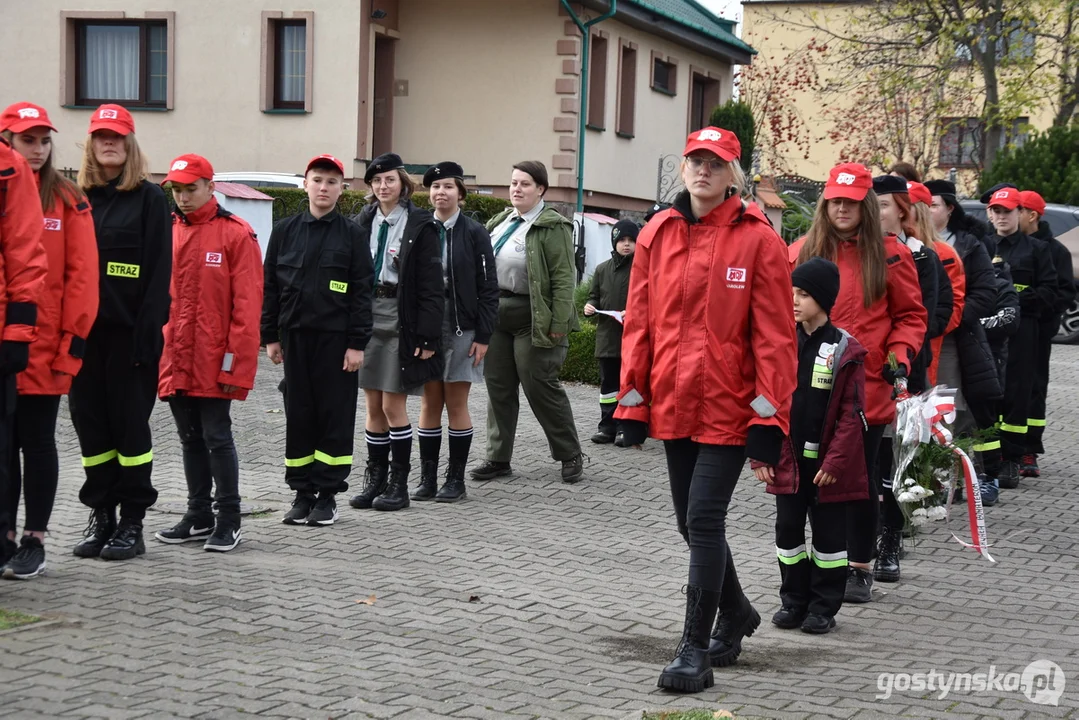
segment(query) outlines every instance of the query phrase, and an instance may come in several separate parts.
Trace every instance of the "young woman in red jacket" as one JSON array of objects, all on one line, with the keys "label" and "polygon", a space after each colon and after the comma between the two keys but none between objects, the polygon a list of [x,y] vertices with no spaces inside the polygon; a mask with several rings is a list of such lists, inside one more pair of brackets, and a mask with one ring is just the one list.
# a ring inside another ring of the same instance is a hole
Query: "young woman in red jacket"
[{"label": "young woman in red jacket", "polygon": [[[9,498],[13,516],[18,507],[21,490],[25,501],[26,517],[19,551],[3,569],[5,579],[29,579],[46,570],[44,543],[58,485],[58,461],[55,433],[60,397],[68,392],[81,367],[86,340],[98,310],[98,264],[96,240],[90,206],[81,190],[53,167],[51,156],[53,126],[44,108],[23,101],[7,108],[0,116],[0,133],[26,158],[36,177],[44,220],[42,240],[49,263],[44,290],[38,297],[37,338],[30,346],[27,369],[17,375],[18,395],[16,399]],[[7,536],[14,541],[13,525]],[[22,450],[23,462],[19,463],[18,451]]]},{"label": "young woman in red jacket", "polygon": [[[203,542],[206,551],[227,552],[240,543],[240,504],[238,459],[231,428],[231,401],[245,399],[254,385],[260,346],[260,321],[263,297],[262,257],[255,233],[247,222],[220,207],[214,195],[213,168],[207,159],[188,153],[173,160],[166,179],[175,202],[170,317],[164,329],[164,346],[160,364],[158,395],[170,405],[182,446],[184,470],[188,488],[188,510],[177,525],[154,534],[159,541],[169,543]],[[216,483],[216,497],[210,494]]]},{"label": "young woman in red jacket", "polygon": [[[884,428],[896,417],[892,386],[896,377],[906,377],[926,335],[927,319],[912,253],[894,235],[882,235],[879,202],[872,190],[873,180],[868,168],[856,163],[843,163],[832,169],[808,234],[789,248],[789,257],[793,267],[813,257],[823,257],[836,263],[841,273],[840,291],[831,314],[832,322],[852,334],[868,350],[865,362],[866,386],[865,411],[867,426],[864,445],[866,466],[871,485],[868,500],[851,502],[847,515],[847,549],[849,566],[845,602],[870,602],[873,576],[869,565],[876,541],[880,484],[877,459]],[[894,353],[900,366],[894,372],[886,362],[890,353]]]},{"label": "young woman in red jacket", "polygon": [[[796,385],[796,337],[789,313],[775,311],[789,306],[792,292],[784,245],[756,205],[741,200],[747,182],[738,163],[741,152],[739,139],[729,130],[711,127],[690,134],[681,168],[685,188],[672,207],[657,214],[640,233],[631,277],[622,348],[623,361],[617,418],[622,421],[625,445],[638,445],[648,436],[664,441],[671,491],[679,529],[691,549],[684,631],[675,659],[664,669],[657,684],[662,688],[696,693],[713,685],[712,667],[735,663],[744,637],[753,634],[761,619],[741,590],[725,534],[725,520],[736,482],[747,457],[768,466],[755,471],[760,477],[777,464],[784,436],[788,433],[790,404]],[[719,616],[711,643],[709,636],[718,608]]]}]

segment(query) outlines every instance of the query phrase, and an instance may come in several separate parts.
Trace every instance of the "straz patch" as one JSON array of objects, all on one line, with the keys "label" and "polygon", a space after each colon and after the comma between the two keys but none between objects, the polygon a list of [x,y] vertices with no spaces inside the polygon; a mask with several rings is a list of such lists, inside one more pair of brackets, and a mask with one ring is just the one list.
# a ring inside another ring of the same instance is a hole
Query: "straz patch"
[{"label": "straz patch", "polygon": [[222,263],[223,259],[222,253],[216,252],[206,252],[206,265],[213,267],[220,267]]},{"label": "straz patch", "polygon": [[348,282],[334,281],[331,280],[329,283],[329,289],[334,292],[341,293],[347,293],[348,286]]},{"label": "straz patch", "polygon": [[57,218],[44,218],[44,230],[49,231],[60,231],[62,227],[62,223],[61,219]]},{"label": "straz patch", "polygon": [[731,289],[744,289],[747,276],[745,268],[728,267],[726,273],[726,279],[727,287]]},{"label": "straz patch", "polygon": [[107,276],[130,278],[136,279],[139,278],[140,266],[135,264],[129,264],[114,262],[107,262]]},{"label": "straz patch", "polygon": [[815,359],[811,379],[811,387],[814,389],[831,390],[833,385],[833,368],[837,343],[822,343],[818,351],[818,355]]}]

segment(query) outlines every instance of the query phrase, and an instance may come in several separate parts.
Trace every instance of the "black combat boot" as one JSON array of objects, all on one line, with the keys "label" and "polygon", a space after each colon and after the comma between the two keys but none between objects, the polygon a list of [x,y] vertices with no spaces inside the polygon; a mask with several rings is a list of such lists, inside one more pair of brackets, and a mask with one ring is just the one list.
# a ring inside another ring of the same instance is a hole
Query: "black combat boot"
[{"label": "black combat boot", "polygon": [[393,511],[408,508],[410,504],[407,486],[408,477],[411,466],[398,463],[390,463],[390,477],[385,491],[372,501],[372,508],[381,511]]},{"label": "black combat boot", "polygon": [[378,463],[368,458],[364,476],[364,485],[362,491],[350,499],[350,506],[357,509],[371,509],[374,498],[382,494],[386,490],[389,467],[388,463]]},{"label": "black combat boot", "polygon": [[91,511],[89,523],[84,532],[84,539],[75,546],[73,554],[78,557],[86,558],[99,557],[102,550],[115,532],[117,524],[115,508],[99,508]]},{"label": "black combat boot", "polygon": [[895,530],[885,527],[882,533],[874,568],[874,580],[882,582],[898,582],[900,578],[900,572],[899,557],[902,540],[901,535],[901,530]]},{"label": "black combat boot", "polygon": [[417,501],[427,501],[435,498],[438,490],[437,474],[438,468],[438,460],[421,460],[420,464],[421,468],[421,472],[420,483],[416,490],[411,494],[411,499]]},{"label": "black combat boot", "polygon": [[713,667],[725,667],[736,663],[741,651],[741,645],[743,638],[752,636],[762,620],[743,593],[739,601],[733,608],[720,610],[718,615],[709,646],[709,657]]},{"label": "black combat boot", "polygon": [[442,487],[438,492],[435,498],[436,502],[443,503],[452,503],[466,498],[465,477],[465,469],[466,463],[462,461],[451,461],[448,466],[446,474],[446,480]]},{"label": "black combat boot", "polygon": [[714,685],[714,678],[708,650],[709,635],[719,602],[719,593],[705,590],[699,586],[689,585],[686,589],[687,603],[683,635],[675,658],[662,672],[657,684],[660,688],[683,692],[700,692]]}]

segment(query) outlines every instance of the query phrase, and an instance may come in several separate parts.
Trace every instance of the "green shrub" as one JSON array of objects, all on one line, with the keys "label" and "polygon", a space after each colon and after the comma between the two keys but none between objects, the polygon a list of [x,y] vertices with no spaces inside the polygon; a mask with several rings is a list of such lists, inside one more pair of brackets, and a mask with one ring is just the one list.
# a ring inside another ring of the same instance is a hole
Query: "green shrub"
[{"label": "green shrub", "polygon": [[586,281],[579,283],[574,290],[574,301],[579,319],[581,320],[582,324],[587,323],[595,325],[596,321],[594,316],[590,317],[585,317],[583,309],[588,300],[591,289],[593,277],[589,277]]},{"label": "green shrub", "polygon": [[998,154],[991,168],[982,175],[979,181],[980,193],[998,183],[1010,182],[1025,190],[1033,190],[1041,194],[1046,202],[1079,205],[1079,124],[1066,127],[1054,127],[1043,133],[1035,133],[1020,147],[1007,147]]},{"label": "green shrub", "polygon": [[710,117],[710,125],[732,131],[739,139],[742,151],[740,159],[740,163],[744,171],[749,174],[752,170],[753,156],[755,145],[755,125],[752,111],[747,104],[733,99],[722,105],[714,108]]},{"label": "green shrub", "polygon": [[[306,210],[308,206],[308,199],[305,191],[300,188],[256,188],[274,199],[273,210],[273,218],[274,222]],[[463,212],[482,224],[511,205],[508,200],[491,196],[470,193],[466,196]],[[365,203],[366,193],[358,190],[344,190],[338,202],[338,211],[348,216],[354,215],[360,211]],[[414,193],[413,200],[417,206],[431,209],[428,193]]]},{"label": "green shrub", "polygon": [[782,237],[789,246],[807,233],[813,221],[816,207],[795,195],[783,192],[780,197],[788,204],[782,215]]},{"label": "green shrub", "polygon": [[580,382],[594,385],[598,385],[600,380],[598,363],[595,358],[596,326],[590,322],[581,323],[581,332],[570,333],[568,352],[560,373],[560,379],[564,381]]}]

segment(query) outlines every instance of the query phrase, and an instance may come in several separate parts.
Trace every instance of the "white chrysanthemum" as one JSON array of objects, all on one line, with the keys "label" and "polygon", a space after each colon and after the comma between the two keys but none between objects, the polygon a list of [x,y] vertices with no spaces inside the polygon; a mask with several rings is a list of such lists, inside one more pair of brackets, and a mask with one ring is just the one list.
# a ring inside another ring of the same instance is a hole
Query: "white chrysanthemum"
[{"label": "white chrysanthemum", "polygon": [[904,486],[909,487],[914,486],[917,484],[915,480],[913,478],[907,477],[904,482]]},{"label": "white chrysanthemum", "polygon": [[946,508],[942,506],[936,506],[928,510],[927,514],[928,520],[937,521],[943,520],[947,517],[948,513]]},{"label": "white chrysanthemum", "polygon": [[896,498],[898,502],[903,503],[908,503],[917,502],[917,498],[909,491],[902,491]]}]

